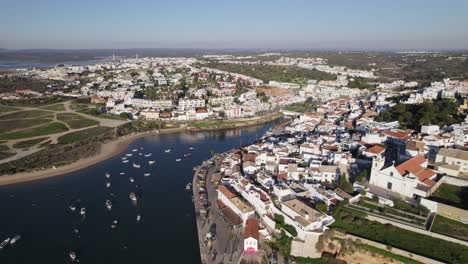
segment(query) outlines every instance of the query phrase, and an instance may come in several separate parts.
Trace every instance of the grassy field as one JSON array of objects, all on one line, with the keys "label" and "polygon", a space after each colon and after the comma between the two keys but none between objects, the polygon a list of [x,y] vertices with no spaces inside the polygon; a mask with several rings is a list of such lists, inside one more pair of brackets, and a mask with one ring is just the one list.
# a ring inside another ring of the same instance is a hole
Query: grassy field
[{"label": "grassy field", "polygon": [[41,138],[40,138],[28,140],[18,142],[13,145],[14,148],[19,149],[28,148],[33,146],[45,140],[48,137],[43,137]]},{"label": "grassy field", "polygon": [[334,217],[336,221],[332,225],[333,228],[361,237],[391,246],[397,248],[405,250],[424,256],[449,263],[468,263],[468,247],[446,241],[400,228],[390,225],[386,225],[376,222],[368,220],[358,214],[351,213],[343,209],[343,207],[340,207],[335,210]]},{"label": "grassy field", "polygon": [[8,106],[0,105],[0,114],[1,114],[17,110],[19,109],[14,107]]},{"label": "grassy field", "polygon": [[9,149],[10,148],[6,145],[2,145],[4,144],[0,145],[0,151],[8,151]]},{"label": "grassy field", "polygon": [[436,190],[431,198],[436,201],[447,204],[464,209],[468,209],[468,187],[462,187],[448,184],[444,184],[440,185],[438,189]]},{"label": "grassy field", "polygon": [[45,135],[53,134],[63,132],[68,130],[66,126],[64,124],[56,122],[51,122],[53,123],[46,124],[38,127],[25,129],[18,131],[1,135],[0,136],[0,140],[10,140],[26,138]]},{"label": "grassy field", "polygon": [[0,121],[0,134],[1,134],[9,132],[20,129],[23,129],[38,125],[45,124],[52,121],[51,119],[47,119],[40,118],[36,119],[21,119],[13,121]]},{"label": "grassy field", "polygon": [[468,241],[468,225],[442,216],[441,215],[437,215],[434,221],[432,226],[431,231],[460,239],[467,241]]},{"label": "grassy field", "polygon": [[71,128],[76,129],[93,126],[97,125],[100,123],[98,121],[92,120],[84,117],[77,114],[71,113],[58,113],[57,115],[57,119],[69,125]]},{"label": "grassy field", "polygon": [[70,133],[62,136],[58,138],[58,143],[61,144],[68,144],[77,142],[91,138],[99,136],[112,131],[112,128],[100,126],[96,127]]},{"label": "grassy field", "polygon": [[29,118],[35,118],[37,117],[46,115],[51,113],[52,112],[41,110],[28,110],[24,111],[21,111],[8,114],[7,114],[0,116],[0,120],[20,119]]},{"label": "grassy field", "polygon": [[58,104],[54,104],[42,107],[40,108],[42,109],[56,111],[65,111],[65,109],[64,104],[60,104],[62,103]]}]

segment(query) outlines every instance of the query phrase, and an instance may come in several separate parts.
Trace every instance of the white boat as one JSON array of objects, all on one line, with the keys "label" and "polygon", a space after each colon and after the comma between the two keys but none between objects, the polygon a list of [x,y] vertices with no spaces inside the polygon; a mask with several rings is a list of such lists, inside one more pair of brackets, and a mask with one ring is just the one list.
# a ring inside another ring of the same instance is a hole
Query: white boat
[{"label": "white boat", "polygon": [[149,154],[145,154],[144,157],[149,157],[153,154],[151,153],[147,153]]},{"label": "white boat", "polygon": [[185,154],[183,155],[185,159],[186,158],[190,157],[193,155],[190,153]]},{"label": "white boat", "polygon": [[167,149],[166,148],[165,153],[170,153],[171,151],[171,149]]},{"label": "white boat", "polygon": [[140,152],[139,155],[140,156],[142,156],[144,154]]},{"label": "white boat", "polygon": [[110,174],[107,172],[106,171],[105,176],[106,178],[110,178]]},{"label": "white boat", "polygon": [[140,168],[141,166],[141,165],[133,163],[133,167],[136,168]]},{"label": "white boat", "polygon": [[196,148],[192,147],[189,147],[190,150],[194,150]]},{"label": "white boat", "polygon": [[176,162],[180,162],[181,160],[179,157],[177,160],[176,158]]},{"label": "white boat", "polygon": [[76,210],[76,206],[72,205],[71,206],[70,204],[69,209],[74,212]]},{"label": "white boat", "polygon": [[129,153],[125,155],[128,157],[132,157],[134,155],[130,153]]},{"label": "white boat", "polygon": [[131,183],[134,183],[135,181],[133,177],[130,177],[129,180]]},{"label": "white boat", "polygon": [[136,149],[132,149],[132,153],[133,152],[139,151]]},{"label": "white boat", "polygon": [[111,210],[112,208],[112,202],[110,200],[106,200],[106,206],[108,210]]},{"label": "white boat", "polygon": [[125,175],[125,172],[120,172],[120,175]]},{"label": "white boat", "polygon": [[120,159],[125,160],[128,158],[125,156]]},{"label": "white boat", "polygon": [[110,188],[111,184],[110,182],[106,182],[106,188]]},{"label": "white boat", "polygon": [[137,222],[140,222],[141,220],[141,215],[139,214],[137,214],[136,219]]},{"label": "white boat", "polygon": [[145,173],[144,176],[146,177],[150,176],[150,173]]},{"label": "white boat", "polygon": [[126,163],[130,162],[128,161],[130,160],[124,160],[121,162]]},{"label": "white boat", "polygon": [[133,192],[131,192],[129,196],[132,201],[137,201],[137,197],[135,193]]},{"label": "white boat", "polygon": [[15,237],[11,239],[10,244],[13,245],[21,239],[21,235],[16,235]]},{"label": "white boat", "polygon": [[6,238],[3,242],[0,243],[0,250],[2,250],[7,244],[8,246],[9,241],[10,243],[10,238]]},{"label": "white boat", "polygon": [[186,186],[186,190],[189,191],[191,188],[191,183],[188,183]]},{"label": "white boat", "polygon": [[147,162],[149,163],[147,164],[151,165],[155,163],[155,161],[153,160],[151,160]]},{"label": "white boat", "polygon": [[85,215],[86,213],[86,208],[81,208],[80,211],[80,215]]},{"label": "white boat", "polygon": [[72,250],[69,254],[69,257],[72,262],[75,262],[76,260],[76,253],[73,251]]},{"label": "white boat", "polygon": [[111,229],[115,229],[117,227],[118,221],[116,220],[114,220],[111,225]]}]

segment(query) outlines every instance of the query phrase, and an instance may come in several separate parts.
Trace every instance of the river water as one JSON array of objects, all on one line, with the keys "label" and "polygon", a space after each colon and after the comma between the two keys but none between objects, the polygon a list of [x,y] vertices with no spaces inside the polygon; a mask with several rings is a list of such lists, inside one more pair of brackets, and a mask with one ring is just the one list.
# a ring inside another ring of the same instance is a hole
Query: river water
[{"label": "river water", "polygon": [[[0,251],[0,264],[45,263],[70,263],[68,253],[72,250],[76,252],[80,263],[200,263],[198,240],[191,193],[185,190],[186,183],[191,182],[193,174],[192,168],[210,157],[212,152],[220,153],[252,142],[263,135],[275,122],[243,129],[208,132],[165,134],[141,138],[135,141],[122,153],[110,159],[76,172],[61,176],[33,182],[0,187],[0,240],[20,234],[22,238],[19,242]],[[78,199],[81,201],[77,211],[73,212],[69,209],[70,203]],[[137,192],[138,200],[136,205],[132,204],[129,198],[129,192]],[[133,153],[129,163],[122,163],[121,159],[127,153]],[[106,198],[113,202],[112,210],[108,211],[105,205]],[[77,213],[80,207],[85,207],[87,212],[84,218]],[[112,220],[119,220],[117,228],[111,229]],[[151,157],[139,156],[140,151],[143,154],[153,153]],[[142,165],[139,169],[133,168],[132,162]],[[111,187],[107,190],[105,181],[111,181]],[[136,215],[141,214],[141,221],[137,224]],[[186,158],[182,157],[187,153],[192,153],[192,157]],[[157,161],[154,165],[148,165],[149,160]],[[107,171],[111,176],[109,180],[104,176]],[[132,184],[128,177],[133,177],[136,181]],[[165,153],[165,149],[171,149],[171,153]],[[74,233],[75,229],[79,230],[78,234]],[[149,177],[144,176],[148,171]],[[176,162],[179,157],[182,161]]]}]

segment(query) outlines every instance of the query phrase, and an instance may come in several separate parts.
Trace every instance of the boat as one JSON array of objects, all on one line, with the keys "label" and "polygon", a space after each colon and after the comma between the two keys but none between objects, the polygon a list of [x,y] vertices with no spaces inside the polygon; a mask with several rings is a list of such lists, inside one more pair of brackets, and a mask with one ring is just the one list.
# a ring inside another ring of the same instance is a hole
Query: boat
[{"label": "boat", "polygon": [[144,154],[140,152],[139,155],[140,156],[142,156]]},{"label": "boat", "polygon": [[139,151],[136,149],[132,149],[132,153],[133,152]]},{"label": "boat", "polygon": [[149,163],[147,164],[151,165],[155,163],[155,161],[153,160],[151,160],[147,162]]},{"label": "boat", "polygon": [[86,213],[86,208],[81,208],[80,211],[80,215],[85,215]]},{"label": "boat", "polygon": [[171,149],[167,149],[166,148],[165,153],[170,153],[171,151]]},{"label": "boat", "polygon": [[134,183],[135,181],[133,177],[130,177],[129,180],[131,183]]},{"label": "boat", "polygon": [[129,196],[132,201],[137,201],[137,197],[135,193],[133,192],[131,192]]},{"label": "boat", "polygon": [[149,154],[145,154],[144,157],[149,157],[153,154],[151,153],[147,153]]},{"label": "boat", "polygon": [[106,182],[106,188],[110,188],[111,184],[110,182]]},{"label": "boat", "polygon": [[130,160],[124,160],[121,162],[126,163],[130,162],[128,161]]},{"label": "boat", "polygon": [[110,174],[107,172],[106,171],[105,176],[106,178],[110,178]]},{"label": "boat", "polygon": [[183,155],[185,158],[191,157],[193,155],[191,153],[188,153]]},{"label": "boat", "polygon": [[180,162],[181,160],[179,157],[177,160],[176,158],[176,162]]},{"label": "boat", "polygon": [[186,190],[189,191],[191,188],[191,183],[188,183],[186,186]]},{"label": "boat", "polygon": [[15,237],[11,239],[10,244],[13,245],[21,239],[21,235],[16,235]]},{"label": "boat", "polygon": [[141,166],[141,165],[134,163],[133,162],[133,167],[136,168],[140,168]]},{"label": "boat", "polygon": [[146,177],[150,176],[150,173],[145,173],[144,176]]},{"label": "boat", "polygon": [[114,220],[111,225],[111,229],[115,229],[117,227],[118,221],[116,220]]},{"label": "boat", "polygon": [[72,250],[69,254],[69,257],[72,262],[75,262],[76,260],[76,253],[73,251]]},{"label": "boat", "polygon": [[112,208],[112,202],[110,200],[106,200],[106,206],[108,210],[111,210]]},{"label": "boat", "polygon": [[141,220],[141,215],[139,214],[137,214],[136,219],[137,222],[140,222]]},{"label": "boat", "polygon": [[196,148],[192,147],[189,147],[190,150],[194,150]]},{"label": "boat", "polygon": [[6,238],[3,242],[0,243],[0,250],[2,250],[7,244],[8,246],[9,241],[10,243],[10,238]]},{"label": "boat", "polygon": [[125,160],[128,158],[125,156],[120,159]]},{"label": "boat", "polygon": [[120,175],[125,175],[125,172],[120,172]]},{"label": "boat", "polygon": [[129,153],[125,155],[128,157],[132,157],[134,155],[130,153]]},{"label": "boat", "polygon": [[76,206],[74,206],[73,204],[69,206],[69,209],[74,212],[76,210]]}]

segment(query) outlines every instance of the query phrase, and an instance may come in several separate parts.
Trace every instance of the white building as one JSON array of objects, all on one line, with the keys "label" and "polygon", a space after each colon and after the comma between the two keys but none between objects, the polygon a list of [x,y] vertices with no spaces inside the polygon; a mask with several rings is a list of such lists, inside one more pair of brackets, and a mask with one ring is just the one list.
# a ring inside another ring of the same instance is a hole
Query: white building
[{"label": "white building", "polygon": [[466,151],[455,149],[441,148],[438,153],[435,160],[438,171],[442,173],[445,173],[451,176],[460,177],[468,177],[468,151]]},{"label": "white building", "polygon": [[258,251],[259,230],[259,221],[254,218],[250,218],[246,220],[246,225],[244,233],[244,252],[247,253],[254,253]]},{"label": "white building", "polygon": [[205,107],[205,100],[201,99],[180,99],[178,103],[178,108],[183,111],[192,109],[196,108],[200,108]]}]

